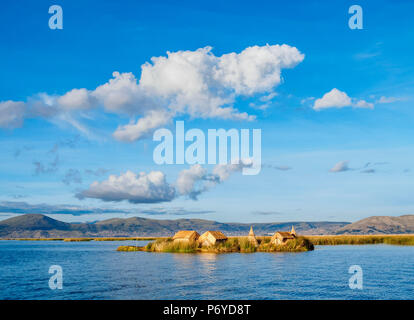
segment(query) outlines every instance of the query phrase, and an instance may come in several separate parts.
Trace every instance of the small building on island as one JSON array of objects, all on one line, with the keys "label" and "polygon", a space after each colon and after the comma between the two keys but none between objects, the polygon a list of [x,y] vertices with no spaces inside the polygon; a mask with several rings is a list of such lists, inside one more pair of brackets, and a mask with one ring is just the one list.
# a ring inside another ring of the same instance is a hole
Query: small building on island
[{"label": "small building on island", "polygon": [[195,242],[199,239],[200,235],[195,231],[187,230],[180,230],[182,231],[178,231],[172,238],[174,242]]},{"label": "small building on island", "polygon": [[247,238],[250,243],[254,246],[257,247],[259,244],[254,233],[252,226],[251,225],[250,231]]},{"label": "small building on island", "polygon": [[224,242],[228,239],[222,232],[218,231],[206,231],[206,232],[202,234],[199,238],[199,243],[203,246],[210,246],[215,245],[215,244],[220,242]]},{"label": "small building on island", "polygon": [[290,232],[286,232],[280,231],[276,232],[272,237],[270,242],[271,244],[282,245],[286,244],[288,240],[295,239],[297,235],[296,236],[296,232],[293,226]]}]

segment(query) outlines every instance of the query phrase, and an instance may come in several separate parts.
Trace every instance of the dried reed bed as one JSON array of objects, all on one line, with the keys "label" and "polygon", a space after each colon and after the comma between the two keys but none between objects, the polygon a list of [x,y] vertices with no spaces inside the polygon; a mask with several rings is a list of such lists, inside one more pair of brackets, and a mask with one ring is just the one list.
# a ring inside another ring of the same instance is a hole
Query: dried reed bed
[{"label": "dried reed bed", "polygon": [[306,236],[316,245],[354,245],[377,244],[403,245],[414,245],[414,235],[410,234],[411,235],[344,235]]}]

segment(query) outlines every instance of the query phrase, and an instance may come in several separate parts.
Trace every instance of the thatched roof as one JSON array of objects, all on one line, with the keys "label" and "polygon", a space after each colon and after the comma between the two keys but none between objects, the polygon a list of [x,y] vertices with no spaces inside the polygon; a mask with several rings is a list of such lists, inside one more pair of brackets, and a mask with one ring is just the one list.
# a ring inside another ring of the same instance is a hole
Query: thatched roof
[{"label": "thatched roof", "polygon": [[255,237],[254,230],[253,232],[253,227],[251,226],[248,236],[251,237]]},{"label": "thatched roof", "polygon": [[218,231],[207,231],[202,235],[207,235],[209,233],[217,240],[226,240],[227,238],[222,232]]},{"label": "thatched roof", "polygon": [[173,236],[173,240],[178,239],[190,239],[194,234],[198,239],[199,235],[196,231],[180,230]]},{"label": "thatched roof", "polygon": [[287,232],[279,231],[274,234],[276,235],[278,234],[282,237],[286,239],[294,239],[294,235],[293,235],[289,232]]},{"label": "thatched roof", "polygon": [[255,246],[258,246],[259,244],[254,233],[253,228],[251,225],[250,231],[247,238],[249,242]]}]

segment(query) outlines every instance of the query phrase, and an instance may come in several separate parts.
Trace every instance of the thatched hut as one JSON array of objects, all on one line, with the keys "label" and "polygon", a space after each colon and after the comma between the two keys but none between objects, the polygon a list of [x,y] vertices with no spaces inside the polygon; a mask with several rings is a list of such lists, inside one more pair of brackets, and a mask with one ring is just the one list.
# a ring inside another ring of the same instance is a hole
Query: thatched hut
[{"label": "thatched hut", "polygon": [[182,231],[178,231],[172,238],[174,242],[194,242],[198,240],[200,236],[196,231],[194,231],[180,230]]},{"label": "thatched hut", "polygon": [[252,226],[251,225],[250,231],[247,238],[249,242],[253,245],[257,247],[259,245],[253,230]]},{"label": "thatched hut", "polygon": [[271,239],[270,243],[278,245],[281,245],[286,244],[287,241],[292,239],[296,238],[296,233],[294,227],[292,226],[291,232],[287,232],[279,231],[274,234]]},{"label": "thatched hut", "polygon": [[199,238],[199,244],[200,242],[202,246],[209,246],[214,245],[219,242],[223,242],[227,240],[228,239],[222,232],[218,231],[206,231],[206,232],[202,234]]}]

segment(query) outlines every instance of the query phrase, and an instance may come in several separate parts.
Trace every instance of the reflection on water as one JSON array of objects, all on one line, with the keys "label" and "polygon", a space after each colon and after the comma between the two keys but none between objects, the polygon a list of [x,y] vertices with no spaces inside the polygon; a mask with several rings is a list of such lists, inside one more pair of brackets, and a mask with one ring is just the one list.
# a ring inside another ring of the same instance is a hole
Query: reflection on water
[{"label": "reflection on water", "polygon": [[197,258],[198,262],[202,268],[202,271],[208,276],[213,274],[216,268],[216,263],[218,256],[218,254],[214,253],[206,253],[204,254],[198,254]]},{"label": "reflection on water", "polygon": [[[218,254],[210,253],[194,254],[132,252],[116,252],[118,245],[137,245],[136,241],[130,242],[84,242],[76,243],[45,241],[0,241],[0,299],[7,299],[413,299],[414,279],[414,247],[388,246],[384,245],[366,246],[318,246],[315,251],[302,253],[264,253],[242,254],[238,253]],[[349,276],[348,267],[356,263],[364,269],[364,290],[351,290],[348,285]],[[49,275],[48,270],[54,263],[63,267],[63,290],[50,290],[48,286]],[[145,245],[141,241],[138,245]]]}]

